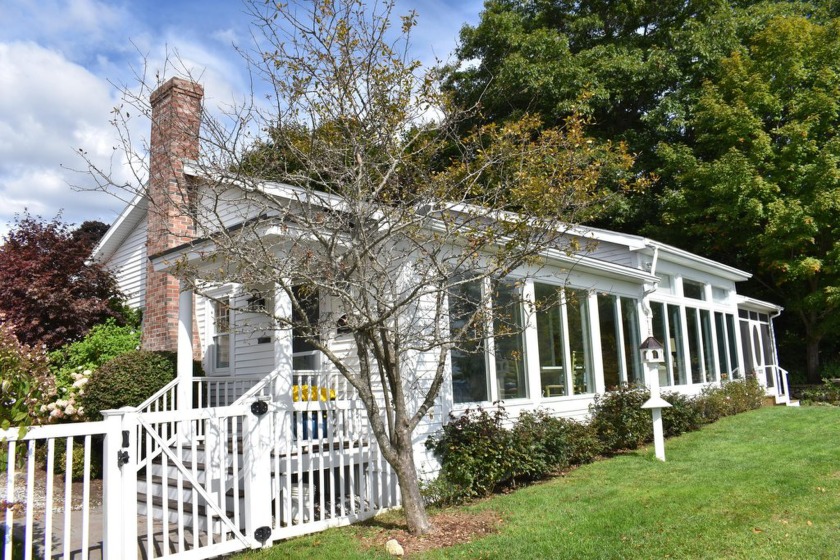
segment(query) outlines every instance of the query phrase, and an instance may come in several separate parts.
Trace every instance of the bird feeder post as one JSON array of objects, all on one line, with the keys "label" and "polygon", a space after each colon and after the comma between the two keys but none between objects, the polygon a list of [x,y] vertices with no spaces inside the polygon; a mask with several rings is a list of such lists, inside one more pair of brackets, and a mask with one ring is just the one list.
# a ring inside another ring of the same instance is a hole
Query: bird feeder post
[{"label": "bird feeder post", "polygon": [[655,455],[658,460],[665,461],[664,434],[661,409],[673,406],[660,397],[659,376],[659,365],[664,362],[664,350],[661,343],[650,335],[640,346],[645,372],[645,378],[650,391],[650,399],[643,404],[641,408],[651,410],[652,415]]}]

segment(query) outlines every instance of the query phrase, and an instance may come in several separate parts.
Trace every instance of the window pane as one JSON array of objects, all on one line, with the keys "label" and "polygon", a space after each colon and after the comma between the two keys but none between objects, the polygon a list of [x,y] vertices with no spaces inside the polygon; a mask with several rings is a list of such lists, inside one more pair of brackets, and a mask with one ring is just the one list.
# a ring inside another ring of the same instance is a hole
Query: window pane
[{"label": "window pane", "polygon": [[228,368],[230,364],[230,351],[229,334],[221,334],[214,337],[215,349],[215,367],[219,369]]},{"label": "window pane", "polygon": [[716,380],[715,369],[715,365],[714,348],[712,338],[711,321],[710,312],[706,310],[700,310],[701,327],[702,337],[702,350],[704,359],[705,373],[705,382],[711,382]]},{"label": "window pane", "polygon": [[616,311],[616,297],[611,295],[598,295],[598,307],[600,327],[600,333],[605,388],[608,392],[620,386],[620,364],[621,356],[618,344],[619,328]]},{"label": "window pane", "polygon": [[639,347],[641,343],[639,336],[639,325],[637,307],[637,300],[629,298],[620,298],[622,314],[622,323],[624,346],[625,363],[627,368],[626,377],[628,383],[635,384],[642,384],[643,382],[641,371],[641,360]]},{"label": "window pane", "polygon": [[481,302],[481,284],[476,281],[451,286],[449,295],[450,330],[458,341],[457,347],[451,350],[453,397],[455,403],[488,401],[488,392],[483,339],[484,334],[483,319],[478,313]]},{"label": "window pane", "polygon": [[230,317],[229,308],[229,298],[223,298],[213,302],[214,310],[214,329],[216,334],[226,333],[229,332],[229,321]]},{"label": "window pane", "polygon": [[534,285],[537,308],[536,319],[542,395],[546,397],[569,395],[569,389],[567,385],[564,364],[565,359],[564,332],[562,317],[562,309],[559,298],[561,291],[558,287],[536,283]]},{"label": "window pane", "polygon": [[705,300],[705,293],[704,284],[688,280],[683,280],[683,292],[685,297],[700,300]]},{"label": "window pane", "polygon": [[494,295],[494,352],[498,393],[499,399],[524,398],[528,396],[524,359],[521,302],[517,288],[513,282],[505,280],[498,283]]},{"label": "window pane", "polygon": [[213,302],[213,324],[214,328],[213,341],[215,352],[215,369],[224,369],[230,367],[230,339],[229,335],[230,325],[230,315],[229,298],[225,297]]},{"label": "window pane", "polygon": [[753,357],[750,332],[749,326],[749,322],[741,320],[740,323],[740,328],[742,347],[743,353],[741,359],[745,373],[753,373],[755,368],[753,361]]},{"label": "window pane", "polygon": [[686,308],[686,317],[688,336],[688,344],[690,365],[691,377],[692,383],[701,383],[704,381],[702,376],[699,350],[700,342],[700,334],[697,316],[697,310],[693,308]]},{"label": "window pane", "polygon": [[292,348],[293,354],[307,353],[316,352],[315,346],[311,342],[307,341],[304,332],[304,327],[308,325],[313,327],[317,330],[319,319],[319,295],[317,291],[303,286],[294,286],[292,290],[294,297],[299,303],[303,310],[295,310],[293,313],[296,325],[292,328]]},{"label": "window pane", "polygon": [[727,340],[729,351],[729,355],[731,362],[732,379],[738,379],[743,377],[743,373],[737,351],[737,347],[735,327],[735,320],[733,315],[727,313],[726,317],[727,333]]},{"label": "window pane", "polygon": [[718,363],[721,381],[725,381],[731,379],[731,369],[729,365],[727,339],[724,319],[724,315],[719,312],[714,313],[715,320],[716,334],[716,338],[718,350]]},{"label": "window pane", "polygon": [[583,290],[565,289],[564,293],[568,324],[568,329],[574,394],[594,393],[595,389],[592,367],[590,331],[588,301],[588,293]]},{"label": "window pane", "polygon": [[683,385],[688,383],[686,374],[684,346],[684,341],[682,335],[682,321],[679,306],[668,305],[669,321],[669,343],[670,351],[675,358],[673,361],[674,367],[674,375],[675,383],[679,385]]},{"label": "window pane", "polygon": [[651,302],[653,334],[654,338],[661,342],[665,351],[665,364],[659,366],[660,380],[660,386],[670,386],[673,373],[673,355],[669,350],[670,341],[666,331],[665,314],[665,304],[658,302]]}]

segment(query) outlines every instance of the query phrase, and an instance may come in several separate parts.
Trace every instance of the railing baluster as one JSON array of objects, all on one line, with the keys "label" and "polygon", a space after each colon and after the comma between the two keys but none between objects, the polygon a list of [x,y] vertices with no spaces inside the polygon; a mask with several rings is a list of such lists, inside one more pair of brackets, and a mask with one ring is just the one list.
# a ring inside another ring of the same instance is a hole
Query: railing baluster
[{"label": "railing baluster", "polygon": [[44,546],[45,558],[52,558],[52,538],[53,512],[54,469],[54,447],[55,441],[53,437],[46,440],[47,447],[46,470],[46,487],[44,519]]},{"label": "railing baluster", "polygon": [[[73,452],[73,437],[71,436],[66,438],[65,451],[66,449],[64,478],[65,490],[64,527],[64,535],[72,534],[71,514],[72,494],[72,474]],[[69,538],[64,538],[64,559],[69,560],[71,551],[71,543]]]},{"label": "railing baluster", "polygon": [[90,513],[90,470],[91,448],[91,435],[85,435],[84,442],[83,463],[84,467],[82,497],[82,560],[87,560],[89,551]]}]

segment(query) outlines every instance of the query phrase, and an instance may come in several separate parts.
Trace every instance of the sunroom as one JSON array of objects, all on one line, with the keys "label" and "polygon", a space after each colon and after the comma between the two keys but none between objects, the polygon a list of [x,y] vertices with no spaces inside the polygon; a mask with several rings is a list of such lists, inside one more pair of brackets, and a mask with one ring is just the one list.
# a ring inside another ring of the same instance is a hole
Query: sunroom
[{"label": "sunroom", "polygon": [[[778,306],[737,295],[736,283],[750,278],[747,273],[651,240],[627,235],[628,251],[624,254],[613,251],[609,255],[622,264],[589,257],[578,257],[575,266],[548,267],[531,276],[524,272],[519,278],[464,287],[456,299],[462,305],[477,305],[483,295],[494,298],[494,308],[505,309],[505,317],[488,319],[483,332],[494,334],[468,348],[454,349],[451,358],[451,402],[454,410],[502,401],[508,409],[543,407],[565,415],[585,415],[593,396],[626,384],[645,384],[639,346],[650,335],[665,347],[665,359],[659,370],[659,387],[696,395],[704,386],[754,375],[780,403],[787,395],[785,376],[776,358],[771,319],[782,310]],[[459,309],[451,309],[451,328],[458,328]]]}]

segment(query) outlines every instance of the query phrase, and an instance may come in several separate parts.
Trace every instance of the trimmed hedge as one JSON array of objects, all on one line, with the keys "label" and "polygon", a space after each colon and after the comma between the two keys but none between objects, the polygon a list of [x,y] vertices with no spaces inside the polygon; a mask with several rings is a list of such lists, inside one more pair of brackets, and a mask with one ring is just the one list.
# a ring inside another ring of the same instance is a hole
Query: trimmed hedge
[{"label": "trimmed hedge", "polygon": [[[651,412],[640,407],[651,395],[646,388],[624,386],[603,395],[597,395],[590,409],[590,421],[586,423],[551,416],[547,411],[524,412],[514,422],[500,406],[489,411],[479,408],[467,410],[459,416],[453,416],[440,432],[426,440],[426,447],[434,452],[442,465],[438,478],[425,486],[424,493],[428,502],[449,504],[486,496],[500,489],[550,476],[571,466],[590,462],[598,456],[636,448],[652,440]],[[662,410],[665,436],[672,437],[698,428],[719,418],[762,407],[764,391],[755,379],[725,383],[719,387],[707,387],[696,397],[666,392],[661,396],[673,406]]]},{"label": "trimmed hedge", "polygon": [[172,352],[155,352],[140,350],[120,355],[104,364],[93,372],[80,400],[87,416],[92,419],[100,419],[102,410],[116,409],[126,406],[137,406],[174,378],[176,373],[176,354]]}]

